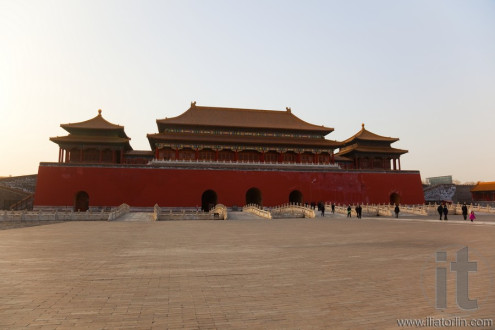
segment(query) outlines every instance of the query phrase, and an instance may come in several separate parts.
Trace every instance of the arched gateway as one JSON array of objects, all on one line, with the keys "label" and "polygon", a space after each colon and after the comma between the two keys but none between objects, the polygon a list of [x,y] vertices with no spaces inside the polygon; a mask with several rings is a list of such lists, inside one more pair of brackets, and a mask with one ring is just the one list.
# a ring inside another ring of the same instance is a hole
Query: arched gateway
[{"label": "arched gateway", "polygon": [[254,188],[250,188],[246,193],[246,204],[255,204],[261,206],[262,206],[262,196],[261,192],[258,188],[252,187]]},{"label": "arched gateway", "polygon": [[207,190],[202,194],[201,203],[201,210],[207,212],[217,204],[217,195],[215,191],[211,190]]},{"label": "arched gateway", "polygon": [[79,191],[75,196],[75,200],[74,211],[79,211],[84,212],[88,210],[89,208],[89,196],[87,192],[83,191]]},{"label": "arched gateway", "polygon": [[298,190],[293,190],[289,195],[289,203],[295,203],[302,204],[303,202],[303,197],[302,193]]},{"label": "arched gateway", "polygon": [[390,196],[390,204],[400,204],[400,195],[397,193],[392,193]]}]

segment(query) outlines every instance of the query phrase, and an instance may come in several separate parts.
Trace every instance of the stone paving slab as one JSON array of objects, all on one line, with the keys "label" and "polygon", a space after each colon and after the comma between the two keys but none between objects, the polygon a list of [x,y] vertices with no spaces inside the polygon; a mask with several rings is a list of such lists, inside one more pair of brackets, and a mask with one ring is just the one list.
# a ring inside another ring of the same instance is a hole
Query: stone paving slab
[{"label": "stone paving slab", "polygon": [[[495,263],[495,226],[435,222],[379,220],[375,219],[349,220],[335,215],[327,218],[229,221],[99,222],[72,222],[0,231],[0,328],[72,329],[76,328],[99,329],[398,329],[397,318],[455,317],[460,312],[468,318],[495,318],[495,295],[490,281]],[[478,262],[478,273],[471,274],[470,297],[479,299],[479,308],[471,313],[457,309],[451,289],[455,287],[455,278],[448,274],[449,309],[443,312],[432,307],[431,275],[436,265],[432,257],[441,247],[455,251],[460,246],[466,246],[477,253],[470,259]]]}]

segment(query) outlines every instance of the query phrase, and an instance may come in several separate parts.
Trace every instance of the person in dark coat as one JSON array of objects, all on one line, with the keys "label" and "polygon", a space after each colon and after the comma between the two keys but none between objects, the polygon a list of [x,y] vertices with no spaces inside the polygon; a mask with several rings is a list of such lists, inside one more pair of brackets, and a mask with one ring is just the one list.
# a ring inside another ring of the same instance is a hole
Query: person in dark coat
[{"label": "person in dark coat", "polygon": [[361,217],[361,206],[358,204],[355,208],[357,218],[360,219]]},{"label": "person in dark coat", "polygon": [[351,218],[351,207],[349,203],[347,210],[347,217]]},{"label": "person in dark coat", "polygon": [[440,217],[439,220],[442,220],[443,208],[444,207],[440,204],[437,209],[438,212]]},{"label": "person in dark coat", "polygon": [[333,202],[331,205],[331,211],[333,215],[335,212],[335,205]]},{"label": "person in dark coat", "polygon": [[360,218],[362,218],[362,206],[360,205],[358,205],[358,218],[362,219]]},{"label": "person in dark coat", "polygon": [[397,219],[400,211],[399,205],[397,203],[394,210],[395,212],[396,217]]},{"label": "person in dark coat", "polygon": [[448,211],[447,204],[446,206],[445,204],[443,208],[444,220],[449,220],[447,219]]},{"label": "person in dark coat", "polygon": [[326,204],[322,203],[320,208],[321,212],[321,216],[324,217],[325,213],[325,205]]},{"label": "person in dark coat", "polygon": [[467,220],[468,210],[468,209],[465,203],[464,203],[462,207],[462,214],[464,218],[464,220]]}]

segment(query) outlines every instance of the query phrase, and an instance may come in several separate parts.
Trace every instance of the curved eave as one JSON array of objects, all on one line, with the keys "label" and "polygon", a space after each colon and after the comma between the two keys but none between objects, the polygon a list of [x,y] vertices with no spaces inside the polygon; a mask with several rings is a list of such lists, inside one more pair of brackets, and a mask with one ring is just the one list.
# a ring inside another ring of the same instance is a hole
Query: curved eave
[{"label": "curved eave", "polygon": [[391,143],[399,141],[399,138],[392,138],[384,137],[380,139],[369,138],[365,137],[356,137],[356,140],[367,141],[384,142],[391,142]]},{"label": "curved eave", "polygon": [[273,146],[277,145],[309,147],[335,149],[341,146],[340,142],[323,139],[312,139],[302,140],[290,138],[264,137],[236,136],[226,135],[227,136],[209,135],[179,134],[168,134],[159,133],[155,134],[147,134],[151,146],[153,149],[155,143],[161,142],[170,143],[179,143],[183,142],[188,143],[207,144],[231,145],[235,144],[256,145]]},{"label": "curved eave", "polygon": [[100,130],[107,131],[118,131],[122,137],[127,137],[124,130],[124,126],[117,125],[110,122],[103,118],[99,110],[99,114],[93,118],[85,121],[75,123],[61,124],[60,127],[72,134],[78,131],[96,131]]},{"label": "curved eave", "polygon": [[362,147],[358,147],[356,148],[350,148],[345,150],[339,151],[336,155],[342,156],[347,155],[353,153],[359,153],[378,154],[399,154],[399,155],[403,154],[408,153],[408,150],[399,149],[393,148],[384,148]]},{"label": "curved eave", "polygon": [[469,191],[473,192],[491,192],[495,191],[495,182],[479,182],[479,183]]},{"label": "curved eave", "polygon": [[100,134],[109,134],[117,136],[121,138],[129,138],[123,129],[114,129],[94,128],[90,129],[86,128],[78,128],[72,127],[68,129],[65,129],[68,133],[75,136],[79,136],[94,135],[98,136]]},{"label": "curved eave", "polygon": [[[180,115],[175,117],[156,120],[159,132],[163,132],[165,127],[190,127],[221,128],[278,130],[317,132],[324,135],[331,133],[335,129],[328,127],[315,125],[305,122],[293,114],[289,109],[286,111],[262,110],[234,108],[211,107],[193,106]],[[289,122],[289,126],[277,125],[283,122]],[[216,122],[214,118],[219,118]]]},{"label": "curved eave", "polygon": [[75,137],[71,136],[64,136],[60,137],[53,137],[49,138],[49,140],[59,145],[119,145],[123,145],[126,150],[133,150],[130,144],[130,138],[111,137],[89,136],[79,136]]},{"label": "curved eave", "polygon": [[341,142],[345,145],[348,145],[354,143],[354,141],[359,140],[366,141],[387,142],[393,143],[399,140],[399,138],[387,137],[376,134],[371,132],[367,130],[363,127],[360,131],[351,137]]},{"label": "curved eave", "polygon": [[266,127],[261,126],[257,127],[247,126],[237,126],[233,125],[229,126],[217,125],[209,125],[201,124],[203,125],[185,124],[172,124],[169,123],[165,124],[158,124],[158,129],[160,133],[167,127],[195,127],[209,129],[228,129],[237,130],[242,129],[247,131],[252,130],[280,131],[285,131],[302,132],[313,133],[317,132],[320,136],[325,136],[329,134],[334,131],[334,129],[325,127],[325,129],[318,129],[320,130],[312,129],[313,130],[306,129],[284,128],[275,128],[266,126]]}]

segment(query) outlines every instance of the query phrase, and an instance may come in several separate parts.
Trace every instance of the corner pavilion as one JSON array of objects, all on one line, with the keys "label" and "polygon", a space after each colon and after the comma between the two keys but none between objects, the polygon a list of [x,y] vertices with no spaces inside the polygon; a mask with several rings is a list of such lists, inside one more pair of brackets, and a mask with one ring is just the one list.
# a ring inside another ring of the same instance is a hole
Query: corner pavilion
[{"label": "corner pavilion", "polygon": [[104,120],[100,109],[97,116],[86,121],[60,125],[70,134],[49,139],[59,145],[58,163],[40,163],[38,185],[35,197],[35,207],[72,207],[77,210],[114,206],[125,203],[135,207],[152,207],[156,204],[161,206],[192,207],[200,205],[205,210],[209,204],[221,203],[230,206],[252,203],[269,206],[292,202],[332,201],[338,203],[424,203],[419,171],[402,171],[399,157],[408,151],[391,147],[398,139],[378,135],[363,128],[356,134],[343,142],[325,139],[335,129],[305,122],[293,114],[289,107],[285,111],[257,110],[198,106],[194,101],[188,110],[176,117],[156,120],[158,133],[147,134],[151,150],[133,150],[123,127]]}]

